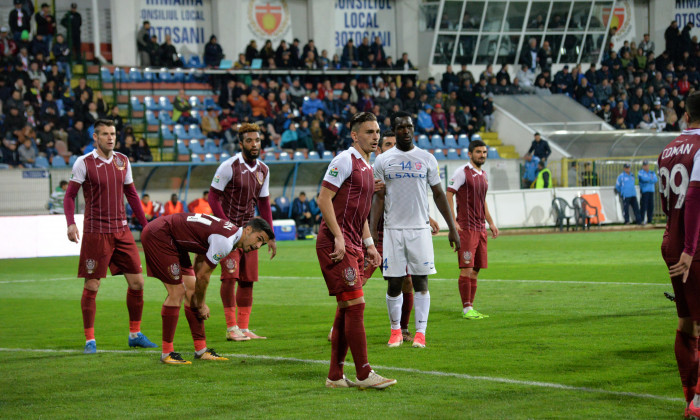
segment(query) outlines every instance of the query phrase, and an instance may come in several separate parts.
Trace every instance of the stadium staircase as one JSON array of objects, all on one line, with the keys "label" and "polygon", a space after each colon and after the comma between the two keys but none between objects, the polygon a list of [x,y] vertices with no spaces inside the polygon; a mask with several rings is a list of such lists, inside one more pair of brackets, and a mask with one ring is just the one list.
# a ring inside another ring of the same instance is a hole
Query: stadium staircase
[{"label": "stadium staircase", "polygon": [[479,133],[485,143],[491,148],[495,148],[500,158],[507,159],[517,159],[520,157],[513,145],[504,145],[502,141],[501,141],[497,132],[483,132],[483,131]]}]

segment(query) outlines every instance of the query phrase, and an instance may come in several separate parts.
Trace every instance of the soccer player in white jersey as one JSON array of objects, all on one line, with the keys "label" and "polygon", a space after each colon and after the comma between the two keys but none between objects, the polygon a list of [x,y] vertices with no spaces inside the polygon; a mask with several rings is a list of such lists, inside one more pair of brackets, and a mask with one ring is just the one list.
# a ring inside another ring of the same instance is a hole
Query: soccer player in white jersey
[{"label": "soccer player in white jersey", "polygon": [[373,238],[378,236],[377,225],[383,211],[385,220],[384,231],[383,275],[388,283],[386,299],[391,326],[391,334],[388,344],[391,348],[402,345],[403,338],[400,326],[403,276],[411,274],[415,293],[414,302],[416,332],[412,347],[425,348],[425,335],[430,305],[430,295],[428,289],[428,275],[435,274],[434,255],[429,218],[428,185],[432,191],[434,200],[440,212],[448,224],[450,245],[456,250],[460,248],[460,240],[450,212],[445,193],[440,185],[440,178],[437,161],[433,155],[413,145],[414,126],[410,114],[399,111],[392,116],[392,127],[396,137],[396,146],[375,159],[374,171],[375,178],[385,183],[385,191],[379,191],[374,196],[370,219],[370,227]]}]

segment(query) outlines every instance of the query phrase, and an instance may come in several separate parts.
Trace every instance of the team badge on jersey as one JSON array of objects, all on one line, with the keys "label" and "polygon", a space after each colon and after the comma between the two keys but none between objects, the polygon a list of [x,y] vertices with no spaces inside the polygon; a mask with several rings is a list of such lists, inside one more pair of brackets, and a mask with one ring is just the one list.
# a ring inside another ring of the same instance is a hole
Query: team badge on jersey
[{"label": "team badge on jersey", "polygon": [[469,263],[470,262],[472,257],[472,253],[469,251],[465,251],[463,254],[463,258],[465,263]]},{"label": "team badge on jersey", "polygon": [[337,167],[334,167],[329,170],[329,175],[334,176],[332,177],[337,177],[339,172]]},{"label": "team badge on jersey", "polygon": [[175,263],[174,263],[169,266],[169,270],[173,279],[175,280],[179,280],[180,278],[180,268],[179,264]]},{"label": "team badge on jersey", "polygon": [[124,170],[126,166],[125,161],[118,156],[115,156],[114,162],[116,167],[120,170]]},{"label": "team badge on jersey", "polygon": [[229,273],[234,273],[236,270],[236,261],[233,259],[228,259],[225,264],[227,269]]},{"label": "team badge on jersey", "polygon": [[415,165],[414,166],[416,170],[420,170],[422,168],[422,164],[419,162],[415,162]]},{"label": "team badge on jersey", "polygon": [[262,185],[264,180],[264,177],[262,172],[258,171],[259,172],[256,172],[257,181],[258,181],[260,185]]},{"label": "team badge on jersey", "polygon": [[346,267],[344,271],[344,275],[345,281],[348,286],[354,286],[357,275],[356,270],[352,267]]},{"label": "team badge on jersey", "polygon": [[92,259],[87,259],[85,262],[85,264],[87,271],[88,274],[92,274],[97,266],[98,264],[96,260]]}]

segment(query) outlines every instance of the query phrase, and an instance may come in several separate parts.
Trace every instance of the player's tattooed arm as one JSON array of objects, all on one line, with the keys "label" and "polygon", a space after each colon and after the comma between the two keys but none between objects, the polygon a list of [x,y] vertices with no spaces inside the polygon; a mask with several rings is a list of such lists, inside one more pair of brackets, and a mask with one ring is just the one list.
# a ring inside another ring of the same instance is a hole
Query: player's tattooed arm
[{"label": "player's tattooed arm", "polygon": [[385,189],[375,190],[375,192],[373,195],[372,204],[370,214],[369,225],[370,233],[375,243],[379,242],[378,241],[378,224],[381,217],[384,211]]}]

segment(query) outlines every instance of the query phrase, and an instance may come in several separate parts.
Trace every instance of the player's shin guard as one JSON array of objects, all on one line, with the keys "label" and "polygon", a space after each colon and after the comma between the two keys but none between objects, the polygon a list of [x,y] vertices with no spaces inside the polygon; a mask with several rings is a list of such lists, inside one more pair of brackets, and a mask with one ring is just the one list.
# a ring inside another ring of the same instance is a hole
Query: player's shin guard
[{"label": "player's shin guard", "polygon": [[206,348],[206,342],[204,320],[198,318],[194,311],[189,306],[185,305],[185,312],[191,333],[194,343],[195,351],[199,351]]},{"label": "player's shin guard", "polygon": [[348,344],[345,332],[345,314],[346,308],[337,308],[333,326],[333,330],[331,338],[331,349],[332,351],[328,378],[332,380],[338,380],[343,378],[343,366],[348,350]]},{"label": "player's shin guard", "polygon": [[226,323],[228,328],[236,326],[235,291],[235,280],[231,279],[221,279],[220,295],[222,300],[224,311]]},{"label": "player's shin guard", "polygon": [[403,292],[403,301],[401,309],[401,318],[400,325],[402,330],[408,329],[408,325],[410,317],[411,312],[413,308],[414,302],[414,296],[413,292]]},{"label": "player's shin guard", "polygon": [[126,302],[129,315],[129,326],[131,334],[140,332],[140,328],[143,308],[143,290],[134,290],[128,287],[127,292]]},{"label": "player's shin guard", "polygon": [[243,282],[239,281],[236,293],[237,321],[239,328],[244,330],[248,329],[249,323],[249,319],[251,314],[253,299],[253,282]]},{"label": "player's shin guard", "polygon": [[364,326],[364,315],[365,303],[361,303],[345,308],[345,333],[354,361],[357,375],[357,379],[362,380],[366,379],[370,375],[371,368],[368,361],[366,336]]},{"label": "player's shin guard", "polygon": [[470,277],[466,276],[459,276],[458,282],[458,286],[461,299],[464,308],[472,306],[471,287]]},{"label": "player's shin guard", "polygon": [[386,297],[388,312],[391,324],[391,329],[397,330],[400,329],[401,314],[402,310],[403,300],[403,295],[401,294],[395,297],[392,297],[387,294]]},{"label": "player's shin guard", "polygon": [[430,306],[430,295],[429,291],[424,292],[426,293],[420,292],[416,293],[414,297],[415,319],[416,333],[425,333],[427,326],[429,312]]},{"label": "player's shin guard", "polygon": [[685,398],[687,402],[692,401],[695,393],[698,380],[698,338],[687,334],[681,331],[677,331],[676,336],[674,349]]},{"label": "player's shin guard", "polygon": [[94,325],[96,310],[96,299],[97,291],[92,291],[84,288],[81,300],[81,307],[83,319],[85,336],[86,340],[95,340],[94,331]]},{"label": "player's shin guard", "polygon": [[164,354],[168,354],[174,351],[173,341],[178,321],[180,309],[180,306],[169,306],[163,305],[161,313],[162,317],[162,351]]}]

